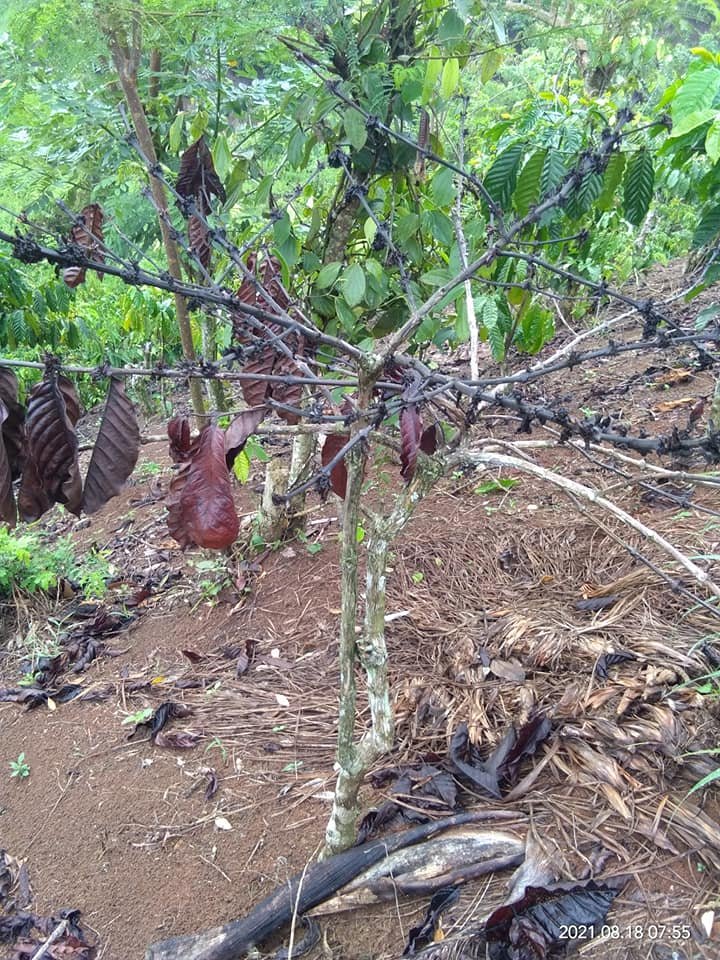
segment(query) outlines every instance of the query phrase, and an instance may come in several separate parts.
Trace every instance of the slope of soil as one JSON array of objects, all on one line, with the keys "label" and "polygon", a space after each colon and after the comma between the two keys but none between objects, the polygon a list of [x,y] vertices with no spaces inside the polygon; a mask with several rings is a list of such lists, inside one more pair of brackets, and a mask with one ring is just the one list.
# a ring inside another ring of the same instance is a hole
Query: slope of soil
[{"label": "slope of soil", "polygon": [[[329,811],[336,717],[336,640],[339,609],[337,500],[312,505],[307,542],[291,541],[269,551],[239,546],[227,563],[201,551],[182,553],[166,533],[161,492],[171,474],[164,443],[144,446],[139,479],[96,517],[76,523],[57,511],[45,526],[50,537],[69,530],[81,550],[106,549],[118,575],[102,604],[134,615],[128,626],[106,640],[107,650],[82,673],[64,677],[102,698],[25,708],[0,702],[0,845],[28,866],[35,912],[46,915],[74,906],[96,935],[102,960],[140,960],[150,942],[238,918],[317,854]],[[423,503],[397,545],[389,578],[388,633],[397,717],[396,747],[384,766],[443,759],[452,733],[462,722],[487,750],[539,708],[553,718],[554,738],[523,766],[520,785],[503,804],[462,789],[465,806],[518,810],[517,831],[539,836],[562,878],[627,873],[633,878],[611,913],[627,937],[583,947],[586,957],[716,957],[717,942],[702,942],[700,916],[720,908],[720,810],[714,788],[687,797],[692,785],[716,766],[709,751],[720,744],[717,695],[700,693],[692,680],[710,672],[718,619],[687,597],[700,590],[642,538],[605,515],[583,511],[552,487],[519,475],[504,489],[484,477],[450,477]],[[544,399],[608,412],[650,433],[685,425],[690,403],[715,389],[711,373],[693,370],[690,353],[683,357],[611,358],[594,373],[576,370],[543,383]],[[543,463],[608,492],[620,504],[713,570],[720,539],[715,489],[628,483],[579,451],[552,446],[530,452]],[[323,921],[324,938],[310,956],[371,960],[400,955],[408,930],[424,914],[425,902],[400,898],[391,904],[334,915]],[[171,727],[200,735],[193,749],[160,748],[123,719],[168,700],[183,702],[194,711]],[[506,895],[507,873],[468,885],[445,926],[483,916]],[[47,629],[48,605],[29,602],[4,619],[5,642]],[[52,609],[51,630],[81,623],[76,597]],[[21,658],[13,648],[0,663],[3,687],[17,684]],[[484,433],[515,441],[515,423],[487,415]],[[660,270],[649,282],[664,293],[683,284],[680,274]],[[249,521],[260,472],[239,495],[240,513]],[[24,751],[31,776],[10,780],[8,763]],[[382,804],[390,788],[366,784],[365,808]],[[634,656],[597,675],[601,655],[620,651]],[[672,941],[672,924],[689,924],[691,940]],[[671,573],[669,582],[638,559],[638,552]],[[590,609],[582,600],[612,598]]]}]

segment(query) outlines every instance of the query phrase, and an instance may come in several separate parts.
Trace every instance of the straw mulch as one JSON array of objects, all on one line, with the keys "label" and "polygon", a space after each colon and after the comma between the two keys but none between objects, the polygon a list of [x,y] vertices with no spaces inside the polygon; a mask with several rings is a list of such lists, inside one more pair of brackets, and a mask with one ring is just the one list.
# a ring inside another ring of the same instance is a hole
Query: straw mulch
[{"label": "straw mulch", "polygon": [[[720,812],[709,791],[687,795],[693,785],[717,765],[709,751],[720,745],[720,725],[712,697],[702,696],[690,681],[710,672],[707,649],[718,622],[690,604],[591,521],[566,509],[554,524],[502,524],[497,517],[474,523],[423,522],[398,544],[388,585],[388,636],[397,724],[396,749],[384,766],[446,757],[450,733],[465,721],[475,742],[490,751],[511,725],[520,726],[537,709],[546,712],[554,724],[550,739],[523,768],[523,777],[500,804],[480,795],[464,794],[466,806],[510,807],[526,816],[521,828],[533,835],[558,878],[574,878],[631,872],[637,881],[617,901],[613,916],[623,923],[697,923],[700,912],[716,901],[720,871]],[[204,732],[266,760],[271,769],[307,783],[307,796],[331,785],[336,723],[336,611],[330,611],[312,628],[306,622],[297,633],[278,624],[277,635],[264,641],[254,669],[244,678],[223,682],[214,694],[186,692]],[[485,883],[480,905],[475,884],[465,899],[466,916],[484,914],[505,896],[504,877]],[[651,945],[643,941],[634,948],[596,942],[583,948],[583,955],[652,957]],[[604,680],[595,672],[601,655],[623,651],[635,658],[610,667]],[[577,602],[599,597],[615,598],[600,610],[578,609]]]}]

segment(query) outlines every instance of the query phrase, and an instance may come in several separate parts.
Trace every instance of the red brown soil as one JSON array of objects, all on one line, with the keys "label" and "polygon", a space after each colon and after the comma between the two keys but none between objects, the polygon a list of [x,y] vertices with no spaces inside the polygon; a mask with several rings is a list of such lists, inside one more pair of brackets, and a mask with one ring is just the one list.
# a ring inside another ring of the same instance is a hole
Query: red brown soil
[{"label": "red brown soil", "polygon": [[[217,599],[204,598],[198,584],[204,577],[191,563],[208,556],[181,552],[165,532],[162,502],[153,497],[157,481],[152,477],[135,482],[96,517],[73,525],[60,513],[52,515],[45,529],[71,532],[78,548],[107,547],[124,575],[179,572],[180,577],[141,605],[135,625],[111,641],[123,654],[94,662],[83,682],[112,682],[113,696],[101,703],[78,702],[26,711],[14,704],[0,704],[0,845],[28,864],[37,913],[50,913],[62,907],[79,907],[87,924],[97,932],[102,960],[141,960],[149,943],[173,935],[194,932],[238,917],[317,854],[330,808],[323,792],[332,788],[330,740],[323,761],[288,769],[247,730],[247,747],[205,740],[194,750],[172,751],[126,739],[130,728],[121,721],[150,701],[125,691],[127,679],[161,679],[189,670],[180,650],[212,655],[229,642],[257,641],[257,655],[295,661],[307,649],[332,649],[339,602],[337,556],[338,506],[332,497],[311,519],[332,518],[327,525],[314,525],[323,550],[313,555],[297,540],[266,556],[248,592],[225,589]],[[404,535],[405,542],[431,542],[441,528],[460,529],[475,521],[520,536],[532,525],[554,527],[562,497],[526,480],[506,497],[473,494],[474,482],[449,482],[423,504]],[[425,905],[404,901],[385,913],[382,929],[362,912],[333,918],[326,926],[326,955],[351,960],[370,960],[402,947],[404,936]],[[618,401],[597,398],[597,409],[622,404],[624,417],[650,429],[657,416],[666,432],[669,417],[682,424],[687,408],[658,416],[657,402],[711,393],[715,383],[707,372],[659,391],[653,384],[662,370],[636,382]],[[606,363],[597,378],[577,371],[544,385],[552,400],[560,389],[574,407],[588,406],[600,376],[603,389],[647,368],[648,360],[619,358]],[[575,455],[554,450],[537,456],[543,463],[563,463],[570,474],[593,484],[607,480],[597,466]],[[672,874],[662,879],[668,895],[693,883],[694,861],[679,859]],[[653,524],[668,508],[639,502],[639,490],[620,494],[640,517]],[[23,781],[9,779],[8,762],[24,751],[32,773]],[[707,552],[717,552],[711,517],[693,513],[694,534],[706,527]],[[159,463],[169,477],[164,444],[144,446],[141,462]],[[206,767],[217,770],[219,791],[209,802],[203,798]],[[8,656],[2,664],[3,684],[17,682],[17,659]],[[253,496],[245,489],[240,496],[241,513],[253,512]],[[666,286],[683,282],[675,275],[661,274],[659,281]],[[327,674],[328,703],[333,701],[334,675]],[[514,438],[513,428],[500,423],[498,435]],[[661,956],[646,942],[642,956]],[[700,502],[711,504],[714,496],[702,492]],[[660,356],[657,366],[677,366]]]}]

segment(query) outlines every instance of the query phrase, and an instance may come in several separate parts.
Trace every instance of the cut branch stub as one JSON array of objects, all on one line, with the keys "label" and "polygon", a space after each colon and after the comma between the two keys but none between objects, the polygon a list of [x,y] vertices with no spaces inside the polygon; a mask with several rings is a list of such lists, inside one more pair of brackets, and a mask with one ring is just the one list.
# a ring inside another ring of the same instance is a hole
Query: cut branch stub
[{"label": "cut branch stub", "polygon": [[423,431],[422,421],[415,405],[411,403],[401,411],[399,420],[401,436],[401,474],[404,480],[409,483],[412,479],[414,474]]},{"label": "cut branch stub", "polygon": [[77,451],[77,439],[73,427],[79,413],[79,402],[73,386],[67,379],[52,376],[36,385],[29,396],[26,423],[27,454],[18,498],[21,518],[27,521],[35,520],[55,502],[63,503],[72,513],[79,514],[81,497]]},{"label": "cut branch stub", "polygon": [[[321,453],[321,460],[323,467],[327,466],[338,454],[350,439],[350,434],[344,433],[342,434],[331,434],[326,437]],[[329,477],[331,490],[344,501],[346,495],[347,483],[347,470],[344,457],[332,467]]]},{"label": "cut branch stub", "polygon": [[[89,258],[102,263],[105,259],[102,251],[104,214],[99,204],[92,203],[84,207],[78,218],[78,222],[73,225],[69,238],[69,242],[84,249]],[[63,279],[67,286],[74,288],[85,281],[86,271],[84,267],[72,266],[63,269]],[[102,280],[102,274],[99,275]]]},{"label": "cut branch stub", "polygon": [[134,406],[127,396],[121,381],[113,377],[110,382],[105,408],[85,480],[82,505],[85,512],[89,514],[96,512],[110,499],[118,494],[135,467],[140,449],[140,432]]},{"label": "cut branch stub", "polygon": [[225,456],[228,469],[232,469],[235,459],[243,449],[248,439],[257,429],[259,425],[267,414],[267,410],[264,406],[242,412],[232,420],[225,434]]},{"label": "cut branch stub", "polygon": [[239,522],[233,501],[231,484],[225,457],[225,435],[223,430],[214,426],[207,426],[191,444],[187,460],[171,483],[170,490],[166,503],[168,510],[168,527],[171,535],[183,548],[193,545],[215,549],[225,549],[233,543],[239,533]]}]

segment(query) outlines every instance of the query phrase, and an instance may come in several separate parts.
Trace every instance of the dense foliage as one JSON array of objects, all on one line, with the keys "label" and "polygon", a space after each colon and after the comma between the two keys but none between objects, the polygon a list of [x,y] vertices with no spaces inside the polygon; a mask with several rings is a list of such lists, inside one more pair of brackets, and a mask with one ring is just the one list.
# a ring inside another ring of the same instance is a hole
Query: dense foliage
[{"label": "dense foliage", "polygon": [[[126,137],[119,109],[123,97],[108,50],[108,32],[119,28],[140,41],[137,83],[162,167],[174,175],[182,152],[204,134],[226,196],[215,217],[241,248],[264,221],[287,284],[325,328],[360,342],[393,329],[407,316],[409,299],[422,300],[487,243],[496,219],[473,185],[418,155],[401,137],[424,142],[440,157],[469,168],[508,216],[524,214],[558,184],[636,91],[634,130],[604,169],[589,173],[569,201],[528,228],[522,239],[540,245],[546,259],[596,278],[625,279],[636,269],[713,241],[720,229],[718,107],[720,67],[711,46],[717,15],[713,4],[689,3],[672,9],[650,2],[559,7],[553,17],[534,5],[390,1],[365,7],[212,3],[210,12],[189,0],[169,9],[159,0],[133,4],[10,2],[3,15],[0,156],[0,222],[15,227],[12,213],[20,213],[51,237],[68,239],[72,226],[56,199],[78,212],[86,203],[103,203],[108,241],[118,254],[145,263],[163,264],[156,213],[143,195],[145,167]],[[113,279],[69,291],[47,271],[31,274],[2,258],[0,265],[0,347],[22,356],[38,356],[45,348],[86,363],[173,360],[180,355],[171,298],[145,290],[123,290]],[[559,301],[534,292],[526,263],[499,259],[473,288],[474,313],[497,361],[512,348],[534,354],[552,335],[559,314],[581,313],[588,307],[567,277],[551,280]],[[455,344],[468,338],[468,300],[459,288],[419,329],[416,341]],[[202,319],[194,315],[195,344],[204,353],[219,348],[201,338]],[[215,255],[210,273],[222,281],[229,261]],[[231,338],[224,324],[218,333],[220,350]],[[462,238],[455,227],[460,215],[466,225]],[[351,103],[379,122],[375,127]]]}]

